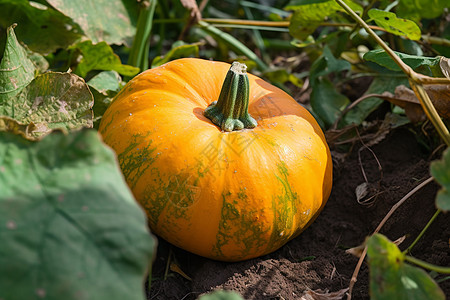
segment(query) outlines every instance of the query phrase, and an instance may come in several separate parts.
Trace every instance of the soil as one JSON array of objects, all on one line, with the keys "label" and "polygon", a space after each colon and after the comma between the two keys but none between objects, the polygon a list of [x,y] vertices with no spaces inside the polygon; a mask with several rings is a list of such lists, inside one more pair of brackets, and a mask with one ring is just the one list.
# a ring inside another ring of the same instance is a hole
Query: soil
[{"label": "soil", "polygon": [[[405,127],[392,130],[385,139],[370,148],[373,153],[360,145],[355,145],[349,155],[342,159],[340,154],[334,151],[334,184],[332,193],[324,210],[313,224],[299,236],[274,253],[259,258],[237,263],[227,263],[214,261],[191,254],[174,247],[163,241],[159,241],[158,256],[154,262],[151,289],[147,291],[148,299],[196,299],[200,294],[218,289],[234,290],[247,299],[299,299],[308,290],[318,290],[334,292],[347,288],[359,258],[346,253],[346,249],[360,245],[374,230],[393,205],[419,184],[428,178],[430,158],[435,159],[440,156],[424,149],[416,135]],[[433,182],[427,185],[409,198],[392,216],[380,231],[391,240],[406,236],[399,249],[407,248],[435,212],[434,200],[439,186]],[[412,255],[431,263],[444,266],[450,266],[450,254],[449,241],[450,235],[449,214],[440,214],[425,235],[413,249]],[[369,299],[369,284],[367,263],[365,262],[360,271],[352,295],[352,299]],[[372,189],[370,195],[378,195],[367,203],[358,203],[355,194],[355,188],[365,181],[362,170],[363,168]],[[450,280],[447,280],[439,284],[446,295],[450,296]],[[173,268],[166,271],[169,254],[173,266],[178,266],[181,272]]]}]

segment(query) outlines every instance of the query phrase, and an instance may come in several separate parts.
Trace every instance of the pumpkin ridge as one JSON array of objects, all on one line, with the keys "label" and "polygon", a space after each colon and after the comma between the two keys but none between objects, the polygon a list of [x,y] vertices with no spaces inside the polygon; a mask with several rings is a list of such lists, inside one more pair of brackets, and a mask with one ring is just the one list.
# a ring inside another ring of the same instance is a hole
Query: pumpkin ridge
[{"label": "pumpkin ridge", "polygon": [[[167,69],[170,73],[166,76],[170,78],[172,89],[174,83],[178,84],[179,88],[183,90],[187,90],[191,95],[193,97],[184,97],[185,99],[194,104],[201,107],[203,109],[207,107],[214,99],[209,99],[202,94],[202,90],[201,86],[197,86],[197,84],[190,84],[189,79],[197,77],[204,77],[204,74],[198,74],[192,73],[187,76],[187,74],[183,74],[177,71],[177,69],[168,65],[166,66],[170,66]],[[204,101],[198,102],[197,100],[200,99]]]}]

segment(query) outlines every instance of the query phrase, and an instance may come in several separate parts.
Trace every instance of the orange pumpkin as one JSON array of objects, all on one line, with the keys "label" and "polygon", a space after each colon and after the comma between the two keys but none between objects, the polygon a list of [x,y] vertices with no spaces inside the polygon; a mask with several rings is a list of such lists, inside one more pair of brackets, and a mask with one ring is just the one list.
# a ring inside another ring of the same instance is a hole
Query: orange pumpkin
[{"label": "orange pumpkin", "polygon": [[116,151],[124,175],[136,199],[146,211],[152,231],[172,244],[202,256],[225,261],[239,261],[270,253],[298,235],[318,216],[329,196],[332,184],[332,164],[329,150],[322,131],[310,113],[287,94],[259,78],[245,72],[245,67],[236,62],[231,68],[229,64],[198,59],[188,58],[173,61],[159,67],[145,71],[131,80],[115,98],[103,117],[99,129],[106,143]]}]

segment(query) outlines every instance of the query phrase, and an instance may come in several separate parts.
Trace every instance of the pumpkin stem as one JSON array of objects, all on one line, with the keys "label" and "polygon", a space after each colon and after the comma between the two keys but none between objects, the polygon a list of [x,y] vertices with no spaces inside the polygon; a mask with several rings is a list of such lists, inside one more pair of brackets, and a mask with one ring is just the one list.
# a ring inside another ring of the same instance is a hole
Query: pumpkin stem
[{"label": "pumpkin stem", "polygon": [[241,130],[245,128],[253,128],[257,126],[257,121],[248,114],[249,98],[249,80],[246,71],[246,65],[238,62],[234,62],[228,71],[224,81],[222,87],[218,100],[211,103],[204,111],[204,115],[212,121],[216,125],[220,127],[224,131],[230,132],[234,130]]}]

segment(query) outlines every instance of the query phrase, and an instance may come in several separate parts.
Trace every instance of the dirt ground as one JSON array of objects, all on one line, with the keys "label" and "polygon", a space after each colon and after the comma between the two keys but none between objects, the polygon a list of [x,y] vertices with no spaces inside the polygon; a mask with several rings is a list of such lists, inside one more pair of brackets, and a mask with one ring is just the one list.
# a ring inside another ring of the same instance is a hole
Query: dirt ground
[{"label": "dirt ground", "polygon": [[[358,151],[361,145],[355,145],[351,154],[341,160],[334,152],[334,185],[332,194],[324,210],[318,218],[306,231],[277,251],[269,255],[247,261],[236,263],[223,263],[199,257],[176,248],[160,240],[159,254],[153,267],[153,282],[147,295],[149,299],[196,299],[200,294],[217,289],[237,290],[245,299],[299,299],[306,290],[328,290],[332,292],[347,288],[358,259],[346,253],[346,249],[361,244],[367,235],[371,234],[392,206],[412,189],[429,177],[429,160],[438,158],[440,154],[434,156],[419,143],[414,133],[406,127],[393,130],[382,142],[371,147],[375,156],[367,149],[360,151],[361,159],[358,159]],[[401,250],[408,246],[435,212],[434,200],[438,187],[435,183],[431,183],[412,196],[387,222],[381,232],[393,241],[406,234],[406,239],[400,246]],[[450,230],[450,214],[441,214],[413,250],[412,255],[432,263],[444,266],[450,266],[450,250],[449,246]],[[378,195],[370,205],[357,203],[354,189],[364,181],[360,160],[369,181]],[[358,279],[353,291],[353,299],[369,299],[368,267],[364,264],[359,274]],[[166,271],[168,254],[191,281],[170,269]],[[450,296],[450,279],[439,284],[446,295]],[[382,176],[378,166],[375,155],[382,168]]]}]

